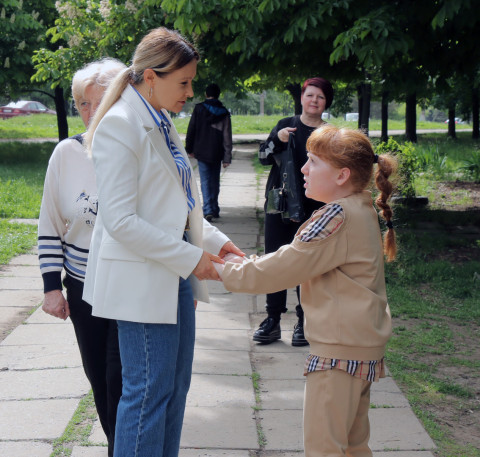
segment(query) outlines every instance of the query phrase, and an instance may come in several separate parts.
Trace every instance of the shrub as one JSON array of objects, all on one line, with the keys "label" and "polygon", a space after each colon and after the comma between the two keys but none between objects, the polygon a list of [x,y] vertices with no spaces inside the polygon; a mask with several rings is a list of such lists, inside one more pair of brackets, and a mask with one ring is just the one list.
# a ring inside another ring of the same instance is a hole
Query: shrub
[{"label": "shrub", "polygon": [[398,184],[397,184],[400,195],[407,198],[414,198],[416,194],[414,185],[415,177],[418,171],[418,160],[415,154],[415,148],[411,142],[406,142],[401,145],[390,136],[389,141],[380,143],[376,146],[375,151],[378,155],[385,153],[391,153],[396,156],[399,164],[398,172],[399,178]]}]

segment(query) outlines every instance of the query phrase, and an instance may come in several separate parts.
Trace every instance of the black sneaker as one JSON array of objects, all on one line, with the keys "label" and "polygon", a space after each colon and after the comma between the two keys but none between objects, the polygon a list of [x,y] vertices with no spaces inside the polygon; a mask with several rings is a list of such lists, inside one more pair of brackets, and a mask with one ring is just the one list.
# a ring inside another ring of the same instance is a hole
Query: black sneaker
[{"label": "black sneaker", "polygon": [[304,332],[303,323],[298,322],[294,327],[294,329],[292,339],[292,346],[300,347],[301,346],[308,346],[309,344],[307,340],[305,339]]},{"label": "black sneaker", "polygon": [[205,218],[208,222],[212,222],[214,218],[215,217],[211,214],[207,214],[206,216],[205,214]]},{"label": "black sneaker", "polygon": [[281,337],[281,333],[280,322],[271,317],[267,317],[260,325],[256,332],[254,333],[253,338],[254,341],[266,344],[268,344],[280,339]]}]

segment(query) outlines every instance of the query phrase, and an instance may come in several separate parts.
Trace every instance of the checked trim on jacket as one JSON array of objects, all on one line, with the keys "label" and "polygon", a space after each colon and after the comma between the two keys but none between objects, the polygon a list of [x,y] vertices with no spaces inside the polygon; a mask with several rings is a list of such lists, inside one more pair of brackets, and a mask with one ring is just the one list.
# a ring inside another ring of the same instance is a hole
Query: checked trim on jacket
[{"label": "checked trim on jacket", "polygon": [[309,224],[302,232],[299,239],[304,242],[308,242],[316,240],[321,240],[326,238],[338,229],[344,220],[344,212],[342,207],[338,204],[334,203],[326,206],[319,211],[323,212],[322,216],[317,220]]}]

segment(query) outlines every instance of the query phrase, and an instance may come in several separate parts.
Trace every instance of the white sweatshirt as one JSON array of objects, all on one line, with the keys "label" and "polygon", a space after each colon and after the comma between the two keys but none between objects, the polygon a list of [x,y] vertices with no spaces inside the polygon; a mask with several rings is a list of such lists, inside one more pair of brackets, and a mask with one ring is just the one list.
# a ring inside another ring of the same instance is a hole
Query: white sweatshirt
[{"label": "white sweatshirt", "polygon": [[81,134],[61,141],[55,148],[50,159],[46,175],[38,229],[38,247],[40,267],[44,283],[44,292],[58,289],[62,289],[61,274],[64,267],[67,274],[83,282],[84,280],[90,242],[97,213],[97,191],[93,164],[80,140],[82,140]]}]

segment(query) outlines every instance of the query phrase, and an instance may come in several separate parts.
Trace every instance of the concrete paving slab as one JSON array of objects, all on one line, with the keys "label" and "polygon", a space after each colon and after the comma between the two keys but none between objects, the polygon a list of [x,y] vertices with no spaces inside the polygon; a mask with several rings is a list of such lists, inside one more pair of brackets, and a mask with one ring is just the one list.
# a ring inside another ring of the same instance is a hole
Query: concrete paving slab
[{"label": "concrete paving slab", "polygon": [[221,294],[226,295],[226,294],[231,295],[231,292],[227,291],[223,285],[224,284],[220,281],[214,281],[208,280],[207,283],[209,294],[216,295],[217,295]]},{"label": "concrete paving slab", "polygon": [[305,379],[300,380],[294,379],[290,379],[288,380],[262,380],[259,382],[259,386],[262,409],[267,410],[286,410],[295,409],[302,410],[303,406]]},{"label": "concrete paving slab", "polygon": [[70,317],[65,320],[57,318],[43,311],[40,306],[26,321],[27,324],[51,324],[68,325],[72,324],[71,323]]},{"label": "concrete paving slab", "polygon": [[250,457],[250,452],[246,451],[223,450],[203,449],[181,449],[178,457]]},{"label": "concrete paving slab", "polygon": [[43,291],[43,282],[41,277],[25,277],[21,278],[15,277],[0,277],[0,289],[7,290],[36,290]]},{"label": "concrete paving slab", "polygon": [[71,457],[108,457],[108,448],[101,446],[73,446]]},{"label": "concrete paving slab", "polygon": [[58,368],[77,367],[83,366],[78,348],[76,344],[72,343],[68,345],[39,345],[17,346],[0,345],[0,371],[5,370],[33,370]]},{"label": "concrete paving slab", "polygon": [[254,411],[250,408],[219,408],[197,407],[187,407],[186,409],[183,429],[181,441],[181,446],[187,448],[239,449],[259,449]]},{"label": "concrete paving slab", "polygon": [[[252,370],[249,355],[247,351],[220,350],[202,349],[196,348],[193,365],[193,373],[198,374],[234,375],[250,375]],[[1,351],[0,353],[0,370],[1,368]]]},{"label": "concrete paving slab", "polygon": [[23,254],[15,257],[9,263],[9,265],[26,265],[37,266],[37,268],[39,264],[38,255],[38,250],[36,246],[32,248],[32,252],[27,254]]},{"label": "concrete paving slab", "polygon": [[404,451],[423,450],[435,449],[435,444],[423,428],[420,422],[409,408],[391,408],[381,409],[371,409],[369,415],[371,426],[371,433],[370,446],[372,450],[400,450]]},{"label": "concrete paving slab", "polygon": [[306,355],[307,354],[301,352],[281,353],[261,353],[255,352],[252,357],[252,362],[257,373],[258,372],[262,380],[273,379],[295,379],[304,380],[303,371]]},{"label": "concrete paving slab", "polygon": [[0,290],[0,308],[5,306],[14,307],[33,307],[39,305],[43,300],[43,291],[37,290]]},{"label": "concrete paving slab", "polygon": [[102,428],[99,420],[97,415],[97,418],[94,423],[92,427],[92,431],[88,440],[92,443],[100,445],[107,444],[107,439],[105,434]]},{"label": "concrete paving slab", "polygon": [[28,265],[10,265],[6,266],[2,266],[0,270],[0,277],[18,277],[22,278],[23,277],[40,278],[41,276],[40,271],[38,266]]},{"label": "concrete paving slab", "polygon": [[236,245],[241,249],[243,250],[248,249],[252,249],[256,248],[257,243],[257,239],[256,235],[255,237],[250,234],[235,234],[235,235],[231,237],[231,238],[235,245]]},{"label": "concrete paving slab", "polygon": [[239,329],[250,330],[250,323],[248,313],[222,312],[199,312],[196,315],[196,329],[215,329],[219,328],[227,330],[232,329]]},{"label": "concrete paving slab", "polygon": [[5,306],[0,308],[0,325],[10,323],[14,319],[19,318],[23,318],[22,320],[26,319],[29,316],[30,308],[26,307],[9,307]]},{"label": "concrete paving slab", "polygon": [[252,237],[257,238],[256,232],[258,232],[258,222],[255,216],[253,214],[249,219],[245,220],[243,218],[240,225],[237,221],[230,217],[227,221],[222,215],[222,217],[214,221],[214,225],[231,238],[235,238],[237,234],[244,234],[254,236]]},{"label": "concrete paving slab", "polygon": [[9,222],[12,223],[20,223],[32,225],[37,225],[38,227],[38,219],[14,218],[16,219],[10,219]]},{"label": "concrete paving slab", "polygon": [[252,381],[250,376],[212,375],[203,375],[193,374],[191,385],[187,399],[187,407],[202,407],[243,408],[247,408],[255,406],[255,398]]},{"label": "concrete paving slab", "polygon": [[196,334],[196,341],[195,346],[196,348],[205,349],[237,350],[243,350],[248,351],[250,348],[250,344],[248,338],[248,331],[244,330],[202,329],[197,329]]},{"label": "concrete paving slab", "polygon": [[56,344],[61,345],[66,344],[68,345],[76,342],[73,325],[43,324],[26,324],[18,327],[0,344],[5,345],[49,345]]},{"label": "concrete paving slab", "polygon": [[427,451],[373,451],[373,456],[376,457],[434,457],[434,453]]},{"label": "concrete paving slab", "polygon": [[0,402],[0,440],[52,440],[60,437],[76,409],[80,399],[54,399],[52,400],[12,401]]},{"label": "concrete paving slab", "polygon": [[4,371],[0,372],[0,400],[14,400],[64,398],[80,398],[87,394],[90,389],[90,385],[84,373],[83,368],[76,368],[55,369],[41,370],[19,371]]},{"label": "concrete paving slab", "polygon": [[204,312],[232,312],[245,313],[249,314],[255,311],[256,296],[244,294],[210,294],[210,303],[198,302],[197,309],[197,313]]},{"label": "concrete paving slab", "polygon": [[267,442],[265,446],[265,450],[303,451],[303,430],[302,426],[303,420],[303,411],[299,410],[290,410],[286,411],[272,410],[263,410],[259,412],[262,429]]},{"label": "concrete paving slab", "polygon": [[381,378],[379,382],[372,383],[371,394],[371,404],[377,407],[401,407],[408,408],[409,404],[405,397],[391,377]]},{"label": "concrete paving slab", "polygon": [[[287,354],[303,354],[304,358],[305,359],[309,353],[309,346],[299,347],[293,347],[291,343],[293,332],[291,331],[286,331],[282,330],[282,339],[270,344],[265,344],[253,342],[253,350],[255,354],[278,354],[282,353]],[[254,331],[251,331],[252,337]],[[255,331],[258,327],[254,327]]]},{"label": "concrete paving slab", "polygon": [[25,457],[29,456],[40,457],[49,457],[53,451],[52,445],[46,443],[31,441],[19,441],[15,442],[0,442],[0,455],[4,457]]}]

